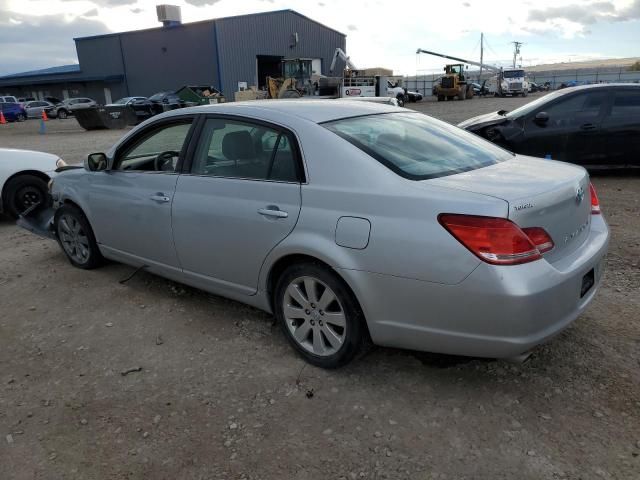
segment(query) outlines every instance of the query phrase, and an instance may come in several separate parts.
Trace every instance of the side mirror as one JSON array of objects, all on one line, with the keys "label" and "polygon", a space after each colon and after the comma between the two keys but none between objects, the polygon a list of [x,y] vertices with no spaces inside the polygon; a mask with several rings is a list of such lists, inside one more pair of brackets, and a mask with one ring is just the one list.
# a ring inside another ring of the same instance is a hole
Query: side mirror
[{"label": "side mirror", "polygon": [[93,153],[88,155],[88,156],[84,163],[84,168],[89,171],[103,171],[107,169],[108,161],[105,153]]},{"label": "side mirror", "polygon": [[549,115],[545,112],[543,111],[537,113],[534,118],[534,122],[539,125],[546,125],[549,119]]}]

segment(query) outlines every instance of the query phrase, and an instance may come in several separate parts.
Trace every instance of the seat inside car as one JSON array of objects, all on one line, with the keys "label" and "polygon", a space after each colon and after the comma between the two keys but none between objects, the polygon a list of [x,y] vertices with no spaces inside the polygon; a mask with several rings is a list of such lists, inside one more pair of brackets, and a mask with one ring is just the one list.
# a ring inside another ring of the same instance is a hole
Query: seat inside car
[{"label": "seat inside car", "polygon": [[260,159],[255,147],[253,139],[248,131],[236,131],[227,133],[224,137],[222,143],[222,153],[226,159],[234,161],[234,165],[225,166],[221,166],[216,169],[217,174],[248,178],[265,178],[266,174],[267,164]]}]

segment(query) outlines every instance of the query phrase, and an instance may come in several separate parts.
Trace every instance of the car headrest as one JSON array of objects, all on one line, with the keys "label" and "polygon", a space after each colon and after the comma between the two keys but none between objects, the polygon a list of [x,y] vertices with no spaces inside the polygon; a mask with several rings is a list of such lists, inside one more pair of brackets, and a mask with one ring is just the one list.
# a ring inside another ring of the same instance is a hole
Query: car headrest
[{"label": "car headrest", "polygon": [[230,160],[243,160],[256,158],[253,140],[249,132],[247,131],[238,131],[236,132],[231,132],[225,135],[222,142],[222,152],[225,157]]}]

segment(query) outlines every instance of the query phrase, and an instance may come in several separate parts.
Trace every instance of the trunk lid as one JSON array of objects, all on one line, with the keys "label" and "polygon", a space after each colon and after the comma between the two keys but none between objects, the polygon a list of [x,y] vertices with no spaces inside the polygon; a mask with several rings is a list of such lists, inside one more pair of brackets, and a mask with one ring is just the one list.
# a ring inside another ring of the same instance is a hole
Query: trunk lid
[{"label": "trunk lid", "polygon": [[508,218],[522,228],[529,227],[543,227],[554,241],[555,247],[543,256],[552,263],[571,253],[581,246],[589,234],[591,218],[591,210],[588,175],[585,169],[575,165],[517,155],[514,159],[472,171],[425,181],[439,186],[478,193],[502,199],[508,203]]}]

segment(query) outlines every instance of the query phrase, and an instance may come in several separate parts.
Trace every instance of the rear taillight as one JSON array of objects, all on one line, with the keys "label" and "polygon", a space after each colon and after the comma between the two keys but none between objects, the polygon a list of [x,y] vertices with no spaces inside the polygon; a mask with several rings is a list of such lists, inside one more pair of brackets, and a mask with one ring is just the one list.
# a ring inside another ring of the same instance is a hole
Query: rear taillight
[{"label": "rear taillight", "polygon": [[525,263],[541,259],[541,254],[552,249],[554,245],[552,240],[544,229],[536,227],[521,229],[514,223],[509,220],[500,218],[454,214],[440,214],[438,218],[441,225],[463,245],[482,260],[488,263],[498,265],[513,265]]},{"label": "rear taillight", "polygon": [[536,247],[540,253],[546,253],[554,248],[554,243],[550,236],[543,228],[539,227],[529,227],[527,228],[523,228],[522,230]]},{"label": "rear taillight", "polygon": [[589,187],[591,202],[591,214],[596,215],[600,214],[601,212],[599,201],[596,191],[592,183],[590,183]]}]

